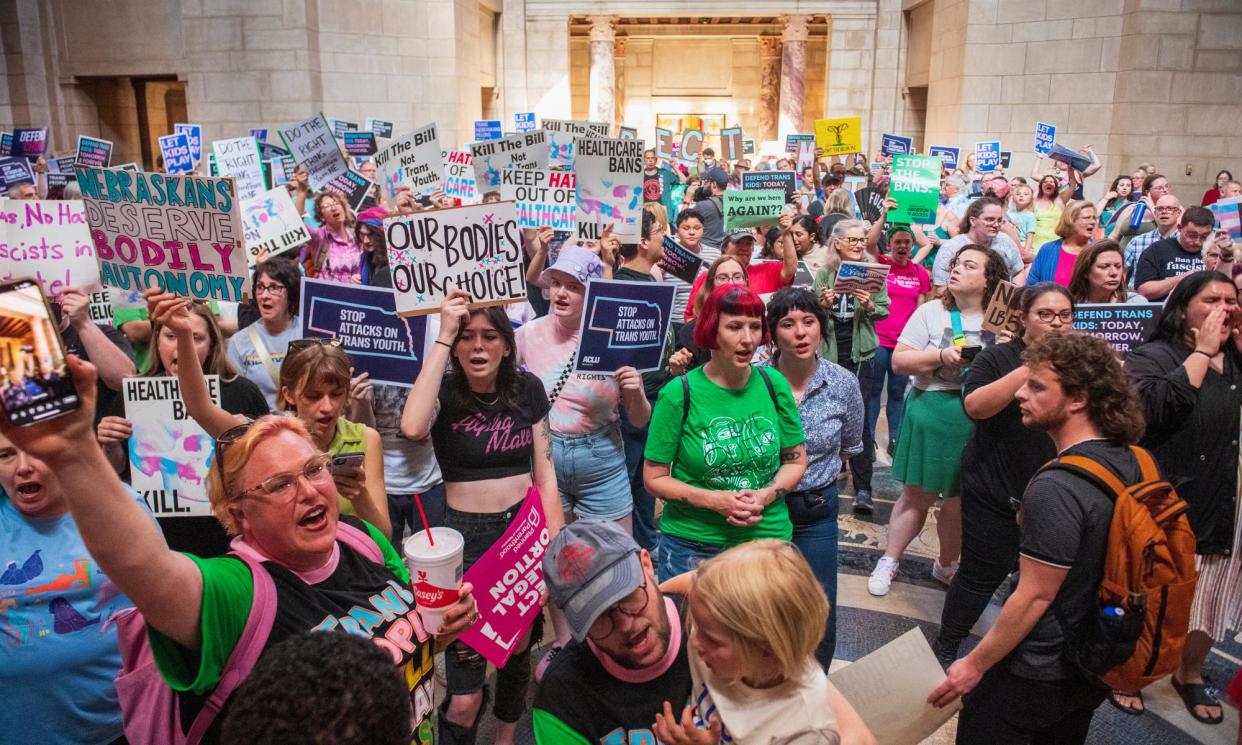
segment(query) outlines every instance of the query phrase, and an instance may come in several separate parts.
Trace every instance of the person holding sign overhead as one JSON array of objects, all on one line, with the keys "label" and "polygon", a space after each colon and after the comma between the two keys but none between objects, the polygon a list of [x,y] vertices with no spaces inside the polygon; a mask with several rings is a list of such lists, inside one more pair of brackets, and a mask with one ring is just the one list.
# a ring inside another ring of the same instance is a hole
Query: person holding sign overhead
[{"label": "person holding sign overhead", "polygon": [[[361,284],[362,249],[354,236],[355,215],[344,197],[334,192],[324,191],[315,195],[313,201],[313,218],[320,227],[308,228],[312,239],[302,247],[298,260],[308,277],[351,284]],[[295,176],[295,207],[300,214],[304,213],[309,188],[307,172],[299,170]]]}]

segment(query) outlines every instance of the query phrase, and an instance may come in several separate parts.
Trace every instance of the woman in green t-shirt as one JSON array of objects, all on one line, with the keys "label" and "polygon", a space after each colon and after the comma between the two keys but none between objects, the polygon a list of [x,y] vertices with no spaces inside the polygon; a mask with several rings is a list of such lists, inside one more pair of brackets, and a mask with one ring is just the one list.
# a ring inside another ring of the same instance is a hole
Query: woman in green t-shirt
[{"label": "woman in green t-shirt", "polygon": [[747,287],[730,284],[715,288],[705,302],[695,330],[695,343],[712,352],[708,363],[665,385],[653,410],[644,455],[644,483],[650,494],[667,502],[660,523],[657,572],[661,581],[692,570],[699,562],[741,542],[763,538],[791,539],[793,531],[783,494],[798,485],[807,465],[801,421],[789,384],[776,369],[755,367],[750,363],[758,346],[767,342],[763,301]]}]

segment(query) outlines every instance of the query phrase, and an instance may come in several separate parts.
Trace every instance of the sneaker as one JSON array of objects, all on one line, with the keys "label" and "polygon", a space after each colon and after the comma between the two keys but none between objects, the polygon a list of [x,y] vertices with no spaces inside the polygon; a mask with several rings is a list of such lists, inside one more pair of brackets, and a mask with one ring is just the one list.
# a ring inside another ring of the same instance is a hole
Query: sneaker
[{"label": "sneaker", "polygon": [[534,673],[536,684],[541,681],[547,669],[558,654],[562,651],[563,647],[559,645],[554,644],[540,660],[536,666]]},{"label": "sneaker", "polygon": [[947,586],[951,584],[959,566],[959,561],[954,561],[947,567],[942,566],[938,560],[933,560],[933,564],[931,574],[933,578]]},{"label": "sneaker", "polygon": [[855,513],[868,514],[872,514],[874,507],[872,494],[869,490],[863,489],[857,491],[854,497],[852,509]]},{"label": "sneaker", "polygon": [[899,561],[882,555],[870,576],[868,583],[868,591],[875,596],[883,596],[889,593],[892,580],[899,567]]}]

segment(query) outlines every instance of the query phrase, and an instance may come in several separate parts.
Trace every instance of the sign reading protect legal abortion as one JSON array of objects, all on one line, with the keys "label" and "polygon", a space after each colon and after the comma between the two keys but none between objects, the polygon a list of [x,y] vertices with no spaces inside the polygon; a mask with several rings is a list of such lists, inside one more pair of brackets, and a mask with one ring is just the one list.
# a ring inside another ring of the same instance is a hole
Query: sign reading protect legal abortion
[{"label": "sign reading protect legal abortion", "polygon": [[76,169],[103,285],[136,290],[151,287],[196,299],[242,301],[248,277],[239,204],[232,179],[133,172],[121,169],[80,168]]},{"label": "sign reading protect legal abortion", "polygon": [[514,303],[526,300],[526,287],[522,263],[521,236],[514,204],[509,201],[424,212],[391,218],[384,222],[397,312],[402,316],[427,314],[438,311],[448,291],[455,288],[467,291],[474,307]]}]

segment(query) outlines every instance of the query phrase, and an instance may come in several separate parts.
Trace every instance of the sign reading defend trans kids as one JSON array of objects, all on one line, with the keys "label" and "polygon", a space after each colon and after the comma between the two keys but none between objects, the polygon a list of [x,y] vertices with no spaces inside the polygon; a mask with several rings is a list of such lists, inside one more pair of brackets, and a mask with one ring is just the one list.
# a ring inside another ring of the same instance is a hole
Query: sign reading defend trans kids
[{"label": "sign reading defend trans kids", "polygon": [[640,372],[659,370],[662,366],[665,340],[668,332],[675,287],[666,283],[638,282],[592,279],[588,281],[575,367],[574,372],[609,373],[630,365]]}]

